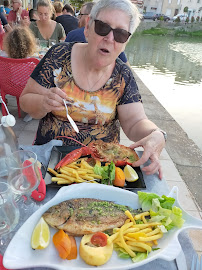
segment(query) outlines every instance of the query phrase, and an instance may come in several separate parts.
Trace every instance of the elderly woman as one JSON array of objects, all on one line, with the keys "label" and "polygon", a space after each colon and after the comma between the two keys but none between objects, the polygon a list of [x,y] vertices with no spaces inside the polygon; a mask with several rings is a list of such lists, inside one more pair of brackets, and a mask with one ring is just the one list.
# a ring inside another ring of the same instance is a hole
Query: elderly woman
[{"label": "elderly woman", "polygon": [[[140,21],[140,16],[136,7],[132,4],[130,0],[101,0],[96,3],[91,12],[85,29],[85,33],[88,43],[66,43],[54,46],[41,61],[32,74],[20,98],[20,104],[22,109],[27,112],[35,118],[41,119],[38,128],[35,144],[43,144],[61,135],[70,136],[87,145],[93,140],[101,139],[107,142],[118,142],[120,133],[120,123],[123,130],[129,139],[136,142],[131,147],[143,146],[144,152],[141,159],[132,165],[139,166],[145,163],[149,158],[152,163],[142,169],[148,174],[152,174],[158,171],[161,179],[162,173],[159,161],[159,156],[165,144],[164,134],[158,128],[154,123],[147,119],[143,107],[138,89],[131,69],[117,57],[124,50],[130,36],[134,32]],[[63,99],[67,100],[69,113],[76,123],[80,132],[76,134],[67,119],[65,109],[63,105]],[[64,143],[70,145],[75,142],[65,138]]]},{"label": "elderly woman", "polygon": [[61,24],[51,20],[51,18],[53,14],[54,9],[50,1],[48,0],[39,0],[37,3],[37,10],[39,19],[40,20],[31,22],[30,26],[29,26],[36,38],[40,40],[44,40],[48,41],[50,39],[56,40],[56,43],[59,43],[60,40],[64,40],[66,36],[65,33],[63,26]]},{"label": "elderly woman", "polygon": [[35,38],[30,29],[29,28],[21,26],[17,26],[9,32],[6,37],[4,41],[4,45],[5,53],[6,51],[8,57],[18,59],[22,58],[26,58],[32,56],[36,49],[36,43]]}]

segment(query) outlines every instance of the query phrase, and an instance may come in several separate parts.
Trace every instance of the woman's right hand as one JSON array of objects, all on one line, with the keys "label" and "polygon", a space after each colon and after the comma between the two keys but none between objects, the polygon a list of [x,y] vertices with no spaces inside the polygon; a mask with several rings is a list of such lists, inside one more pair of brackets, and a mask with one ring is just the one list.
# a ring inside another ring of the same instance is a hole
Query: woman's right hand
[{"label": "woman's right hand", "polygon": [[43,107],[46,113],[48,113],[54,110],[55,111],[59,111],[64,109],[64,106],[63,99],[66,99],[67,97],[65,93],[60,88],[56,87],[51,87],[53,88],[48,89],[47,93],[44,95],[43,102]]}]

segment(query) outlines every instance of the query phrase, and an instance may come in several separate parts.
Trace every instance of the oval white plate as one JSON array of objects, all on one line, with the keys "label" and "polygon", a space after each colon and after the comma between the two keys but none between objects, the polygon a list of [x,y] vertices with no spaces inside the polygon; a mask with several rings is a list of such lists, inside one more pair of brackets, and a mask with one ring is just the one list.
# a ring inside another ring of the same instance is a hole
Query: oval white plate
[{"label": "oval white plate", "polygon": [[[69,261],[67,260],[62,260],[59,256],[52,242],[50,244],[45,250],[33,250],[31,247],[31,238],[32,232],[35,226],[44,212],[52,206],[57,204],[65,200],[68,200],[74,198],[93,198],[112,201],[116,203],[126,205],[136,209],[140,207],[137,194],[116,187],[101,185],[84,183],[77,185],[73,185],[61,188],[55,196],[47,203],[32,215],[22,226],[15,235],[9,245],[5,253],[3,261],[5,267],[9,269],[14,269],[34,267],[48,267],[60,270],[71,270],[91,269],[96,267],[87,265],[78,255],[77,259]],[[164,237],[158,241],[160,249],[150,253],[147,259],[137,263],[133,263],[130,259],[127,260],[118,258],[116,252],[114,251],[111,259],[104,265],[98,268],[109,270],[121,270],[134,268],[145,264],[159,258],[169,261],[175,259],[181,251],[181,247],[178,240],[178,234],[183,230],[190,228],[195,228],[202,229],[202,221],[191,216],[183,210],[183,217],[185,220],[183,227],[179,229],[173,229],[164,235]],[[175,205],[180,207],[178,200],[178,190],[175,186],[168,195],[176,199]],[[51,228],[51,237],[57,231]],[[80,239],[81,238],[77,237],[77,247],[79,247]]]}]

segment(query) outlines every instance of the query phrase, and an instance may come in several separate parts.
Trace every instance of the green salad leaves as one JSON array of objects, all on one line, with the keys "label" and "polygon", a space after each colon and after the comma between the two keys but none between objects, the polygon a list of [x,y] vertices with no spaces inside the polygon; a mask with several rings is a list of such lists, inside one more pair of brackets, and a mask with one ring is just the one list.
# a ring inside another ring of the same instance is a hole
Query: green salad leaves
[{"label": "green salad leaves", "polygon": [[138,191],[138,193],[139,201],[144,212],[145,211],[150,211],[151,222],[161,222],[163,226],[164,226],[166,230],[165,231],[162,226],[161,230],[164,232],[171,229],[175,226],[179,228],[183,226],[184,220],[182,217],[182,211],[179,207],[173,206],[175,199],[164,195],[160,197],[157,194]]},{"label": "green salad leaves", "polygon": [[113,185],[113,181],[115,178],[115,165],[112,161],[109,165],[105,166],[101,166],[95,165],[94,168],[94,173],[99,175],[103,177],[102,178],[101,183],[104,184],[108,184]]}]

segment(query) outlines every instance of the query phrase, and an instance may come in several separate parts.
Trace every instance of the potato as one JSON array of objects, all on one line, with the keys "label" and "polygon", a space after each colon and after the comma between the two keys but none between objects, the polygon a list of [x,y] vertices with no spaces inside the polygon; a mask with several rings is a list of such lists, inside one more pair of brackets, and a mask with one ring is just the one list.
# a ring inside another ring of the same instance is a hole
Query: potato
[{"label": "potato", "polygon": [[[79,249],[80,257],[88,264],[94,266],[99,266],[104,264],[111,258],[113,250],[113,243],[107,244],[106,246],[102,247],[97,247],[92,245],[90,241],[93,234],[89,235],[85,235],[82,237]],[[89,242],[89,246],[88,244]]]}]

